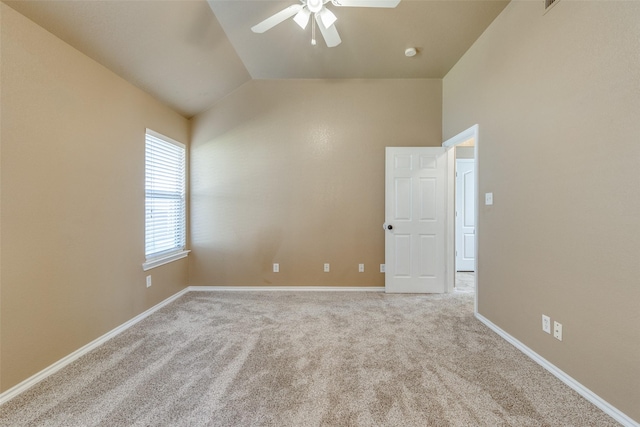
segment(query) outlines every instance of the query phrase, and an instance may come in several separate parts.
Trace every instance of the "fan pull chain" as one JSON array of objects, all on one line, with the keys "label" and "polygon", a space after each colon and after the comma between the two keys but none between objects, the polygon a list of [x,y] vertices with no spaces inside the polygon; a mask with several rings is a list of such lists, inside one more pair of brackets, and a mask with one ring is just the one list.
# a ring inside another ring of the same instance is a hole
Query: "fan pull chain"
[{"label": "fan pull chain", "polygon": [[316,44],[316,26],[315,13],[314,16],[312,18],[312,32],[311,45],[315,46]]}]

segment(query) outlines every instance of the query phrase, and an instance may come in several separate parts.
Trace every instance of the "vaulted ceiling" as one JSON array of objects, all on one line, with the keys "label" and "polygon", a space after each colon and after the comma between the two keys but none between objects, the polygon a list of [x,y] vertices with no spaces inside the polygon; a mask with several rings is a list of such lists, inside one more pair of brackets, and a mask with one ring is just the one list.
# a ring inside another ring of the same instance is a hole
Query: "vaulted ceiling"
[{"label": "vaulted ceiling", "polygon": [[[7,4],[61,39],[189,118],[206,109],[251,79],[412,78],[442,78],[505,7],[509,0],[404,0],[394,9],[328,6],[338,18],[336,25],[343,43],[329,49],[319,36],[317,46],[311,46],[311,24],[303,31],[291,18],[262,34],[252,33],[250,27],[297,1],[247,0],[102,0],[2,0]],[[414,46],[419,53],[413,57],[405,57],[404,50]]]}]

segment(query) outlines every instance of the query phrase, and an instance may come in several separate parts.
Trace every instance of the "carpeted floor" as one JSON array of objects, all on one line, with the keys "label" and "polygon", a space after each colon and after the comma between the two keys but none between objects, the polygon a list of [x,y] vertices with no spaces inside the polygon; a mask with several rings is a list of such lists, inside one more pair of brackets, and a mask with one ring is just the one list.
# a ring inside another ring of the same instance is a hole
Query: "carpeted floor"
[{"label": "carpeted floor", "polygon": [[311,292],[190,292],[0,408],[0,425],[7,426],[610,426],[616,423],[472,317],[473,293],[455,293],[447,295],[387,295],[380,293]]},{"label": "carpeted floor", "polygon": [[475,293],[475,272],[456,272],[455,277],[455,286],[454,290],[457,292],[470,293]]}]

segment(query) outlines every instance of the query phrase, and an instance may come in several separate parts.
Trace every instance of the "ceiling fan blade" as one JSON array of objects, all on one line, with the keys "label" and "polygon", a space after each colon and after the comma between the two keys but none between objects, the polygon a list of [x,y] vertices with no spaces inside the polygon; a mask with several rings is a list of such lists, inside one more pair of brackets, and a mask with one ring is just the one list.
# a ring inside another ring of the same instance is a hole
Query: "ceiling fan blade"
[{"label": "ceiling fan blade", "polygon": [[328,28],[325,27],[320,16],[316,13],[315,18],[319,28],[328,47],[335,47],[341,43],[341,39],[335,26],[336,25],[332,25]]},{"label": "ceiling fan blade", "polygon": [[304,8],[303,7],[294,17],[294,21],[303,29],[305,29],[308,24],[311,13],[308,9]]},{"label": "ceiling fan blade", "polygon": [[319,13],[321,19],[326,29],[330,27],[336,22],[337,18],[330,10],[325,7],[323,7]]},{"label": "ceiling fan blade", "polygon": [[263,33],[268,30],[279,24],[289,18],[295,15],[304,7],[300,4],[294,4],[283,10],[275,14],[252,27],[251,30],[255,33]]},{"label": "ceiling fan blade", "polygon": [[362,7],[385,8],[395,8],[399,4],[400,0],[331,0],[335,6],[350,7]]}]

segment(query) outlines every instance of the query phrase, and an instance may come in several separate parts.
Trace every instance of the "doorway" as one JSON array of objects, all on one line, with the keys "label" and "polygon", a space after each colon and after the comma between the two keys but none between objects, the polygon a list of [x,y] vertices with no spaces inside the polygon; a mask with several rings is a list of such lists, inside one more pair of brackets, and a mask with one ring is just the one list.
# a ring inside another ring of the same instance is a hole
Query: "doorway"
[{"label": "doorway", "polygon": [[[449,220],[455,233],[453,252],[450,256],[454,261],[454,278],[449,285],[451,291],[460,292],[475,292],[475,311],[477,312],[478,271],[477,267],[478,263],[478,225],[477,221],[478,213],[478,172],[479,168],[478,155],[478,125],[475,125],[451,138],[443,143],[443,147],[455,149],[457,177],[454,177],[455,183],[453,192],[455,203],[455,207],[451,212]],[[464,183],[459,181],[462,170],[473,175],[467,175],[467,186],[474,185],[470,195],[466,194],[463,196],[459,190]],[[457,221],[461,215],[466,216],[466,226],[474,226],[459,229]],[[464,165],[467,169],[458,170],[458,165]],[[469,212],[464,212],[462,207],[470,207]],[[471,164],[472,171],[467,170]],[[465,198],[467,206],[460,206],[465,204]],[[465,197],[461,201],[460,197]]]}]

